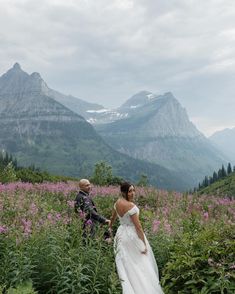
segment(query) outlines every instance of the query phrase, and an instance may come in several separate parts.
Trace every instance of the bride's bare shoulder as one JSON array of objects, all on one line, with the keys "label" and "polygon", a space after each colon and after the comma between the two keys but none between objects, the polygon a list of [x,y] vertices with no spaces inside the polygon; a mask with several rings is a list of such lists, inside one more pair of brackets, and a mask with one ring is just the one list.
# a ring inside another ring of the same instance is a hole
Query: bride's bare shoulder
[{"label": "bride's bare shoulder", "polygon": [[127,208],[125,209],[130,209],[136,205],[134,203],[121,198],[117,200],[115,204],[116,208],[118,205],[118,207]]}]

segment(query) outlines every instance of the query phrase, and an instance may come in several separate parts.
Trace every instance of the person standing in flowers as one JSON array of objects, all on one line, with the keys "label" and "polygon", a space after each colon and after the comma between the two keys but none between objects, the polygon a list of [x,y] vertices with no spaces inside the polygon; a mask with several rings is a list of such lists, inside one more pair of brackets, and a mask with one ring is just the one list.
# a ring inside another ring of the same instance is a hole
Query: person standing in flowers
[{"label": "person standing in flowers", "polygon": [[123,294],[163,294],[163,292],[159,282],[159,277],[157,264],[151,248],[142,228],[139,218],[139,208],[134,204],[135,188],[132,184],[125,182],[120,186],[121,193],[121,197],[115,202],[110,224],[110,232],[111,232],[113,223],[118,216],[120,224],[114,238],[114,245],[115,259],[118,275],[122,286]]},{"label": "person standing in flowers", "polygon": [[95,205],[92,199],[89,194],[91,190],[91,185],[88,179],[81,179],[79,182],[79,192],[76,197],[75,200],[75,210],[78,214],[80,209],[80,211],[84,216],[83,231],[83,238],[87,238],[87,232],[89,229],[89,236],[93,238],[95,234],[95,230],[96,226],[97,223],[106,224],[110,225],[110,220],[107,219],[98,213]]}]

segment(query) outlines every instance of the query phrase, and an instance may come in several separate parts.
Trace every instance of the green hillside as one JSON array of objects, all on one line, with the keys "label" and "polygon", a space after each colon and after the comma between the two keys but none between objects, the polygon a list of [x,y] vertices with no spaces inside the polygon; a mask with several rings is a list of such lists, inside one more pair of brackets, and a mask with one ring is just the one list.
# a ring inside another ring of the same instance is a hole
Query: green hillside
[{"label": "green hillside", "polygon": [[226,196],[234,197],[235,199],[235,172],[232,172],[232,173],[223,178],[218,180],[210,185],[204,188],[199,189],[198,193],[201,195],[202,194],[214,195],[223,196],[225,197]]}]

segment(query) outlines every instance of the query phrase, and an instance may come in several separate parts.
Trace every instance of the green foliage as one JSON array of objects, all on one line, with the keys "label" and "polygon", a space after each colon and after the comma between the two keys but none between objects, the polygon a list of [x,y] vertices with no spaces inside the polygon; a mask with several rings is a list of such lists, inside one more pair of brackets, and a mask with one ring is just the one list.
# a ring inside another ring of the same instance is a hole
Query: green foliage
[{"label": "green foliage", "polygon": [[[35,185],[35,190],[20,190],[18,186],[14,191],[1,191],[0,196],[1,221],[0,226],[0,293],[25,293],[52,294],[56,293],[73,294],[121,294],[121,286],[116,272],[113,248],[112,244],[107,244],[103,239],[104,232],[107,227],[99,225],[95,239],[87,239],[85,243],[82,238],[82,222],[70,204],[75,197],[75,190],[69,194],[60,192],[51,192],[40,189],[40,185]],[[157,190],[137,187],[137,195],[135,201],[140,209],[140,219],[157,261],[163,289],[165,294],[182,294],[197,293],[205,294],[234,293],[235,287],[234,261],[235,257],[235,239],[233,222],[234,202],[214,197],[201,197]],[[97,188],[105,193],[94,197],[95,202],[99,212],[106,217],[110,216],[113,205],[118,197],[119,189],[115,187]],[[31,230],[28,235],[23,227],[23,219],[31,222]],[[116,221],[113,228],[114,234],[118,226]],[[154,222],[159,224],[158,228],[153,229]]]},{"label": "green foliage", "polygon": [[228,163],[227,170],[227,172],[223,164],[221,168],[217,171],[219,172],[214,171],[212,176],[208,177],[206,175],[202,183],[199,183],[198,188],[197,190],[196,188],[193,190],[200,194],[211,194],[209,195],[215,194],[223,196],[235,196],[235,171],[232,171],[232,168],[230,163]]},{"label": "green foliage", "polygon": [[157,258],[157,263],[160,274],[161,274],[168,261],[170,260],[170,256],[171,248],[173,241],[174,241],[172,237],[167,235],[162,232],[160,232],[156,235],[150,235],[148,238],[149,241],[152,247],[153,252],[154,254]]},{"label": "green foliage", "polygon": [[206,187],[203,187],[197,191],[197,194],[201,195],[202,194],[214,195],[223,196],[235,197],[235,172],[233,172],[224,178],[218,180],[210,185]]},{"label": "green foliage", "polygon": [[137,182],[137,186],[147,187],[148,185],[148,178],[146,174],[141,174],[139,181]]},{"label": "green foliage", "polygon": [[235,274],[233,269],[235,257],[235,248],[234,231],[230,228],[210,227],[202,230],[194,229],[196,230],[187,231],[177,239],[175,241],[170,251],[171,256],[163,271],[163,282],[165,293],[183,293],[181,294],[194,293],[216,294],[223,293],[234,293],[235,289]]},{"label": "green foliage", "polygon": [[52,175],[45,171],[40,171],[39,169],[31,168],[33,167],[24,168],[20,167],[16,172],[17,179],[23,182],[37,183],[48,182],[54,182],[72,180],[77,180],[77,179],[70,177],[60,176]]},{"label": "green foliage", "polygon": [[0,170],[2,167],[2,169],[8,165],[10,163],[12,163],[13,167],[16,168],[17,168],[17,160],[13,158],[11,154],[8,154],[8,152],[2,151],[0,153]]},{"label": "green foliage", "polygon": [[108,164],[104,161],[99,161],[101,162],[96,163],[94,169],[93,174],[91,179],[92,183],[93,183],[100,186],[111,185],[118,185],[122,182],[122,178],[117,176],[113,176],[112,170],[112,166]]},{"label": "green foliage", "polygon": [[[1,265],[0,272],[0,285],[5,285],[4,289],[9,293],[15,294],[20,293],[30,294],[37,293],[44,294],[59,293],[74,294],[78,293],[83,294],[97,293],[102,294],[113,293],[121,293],[120,283],[116,272],[113,251],[113,247],[106,244],[102,239],[104,231],[101,227],[97,232],[97,239],[88,241],[85,245],[82,241],[82,232],[81,223],[78,219],[74,219],[70,225],[58,228],[53,228],[36,235],[31,236],[29,239],[25,239],[23,243],[17,244],[12,240],[8,240],[0,234],[0,261]],[[27,283],[30,279],[34,286]],[[33,289],[36,289],[36,293]]]},{"label": "green foliage", "polygon": [[37,292],[33,289],[32,282],[30,281],[28,281],[20,285],[15,288],[11,288],[7,290],[7,294],[35,294],[39,293]]},{"label": "green foliage", "polygon": [[5,183],[13,182],[17,180],[17,178],[15,170],[13,165],[12,162],[10,162],[1,170],[0,168],[0,182]]},{"label": "green foliage", "polygon": [[3,183],[7,183],[17,181],[28,182],[32,183],[53,182],[73,180],[75,181],[78,179],[72,177],[64,176],[53,175],[45,171],[41,171],[38,167],[37,169],[34,165],[32,165],[28,167],[24,167],[18,166],[16,158],[15,160],[12,155],[7,153],[8,152],[0,152],[0,182]]}]

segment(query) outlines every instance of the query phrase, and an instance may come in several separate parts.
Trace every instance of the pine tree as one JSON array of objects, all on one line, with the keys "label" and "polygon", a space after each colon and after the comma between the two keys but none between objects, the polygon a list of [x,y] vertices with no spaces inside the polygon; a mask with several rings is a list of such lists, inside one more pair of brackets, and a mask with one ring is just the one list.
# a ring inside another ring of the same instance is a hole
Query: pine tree
[{"label": "pine tree", "polygon": [[232,171],[231,165],[232,164],[228,163],[227,169],[227,173],[228,175],[233,172]]},{"label": "pine tree", "polygon": [[223,164],[222,167],[221,173],[222,177],[226,177],[227,174],[225,169]]},{"label": "pine tree", "polygon": [[210,176],[209,179],[209,185],[211,185],[214,181],[213,182],[213,177]]},{"label": "pine tree", "polygon": [[4,163],[3,158],[4,160],[3,156],[3,152],[0,152],[0,168],[4,166]]},{"label": "pine tree", "polygon": [[206,188],[209,184],[209,181],[207,176],[206,175],[204,181],[204,185]]},{"label": "pine tree", "polygon": [[218,176],[216,172],[214,170],[213,175],[213,182],[216,182],[218,180]]},{"label": "pine tree", "polygon": [[6,152],[4,158],[4,166],[7,166],[10,161],[9,162],[9,157],[8,152]]},{"label": "pine tree", "polygon": [[9,162],[1,172],[0,170],[0,182],[3,183],[13,182],[17,180],[17,178],[14,168],[12,164],[12,162]]}]

